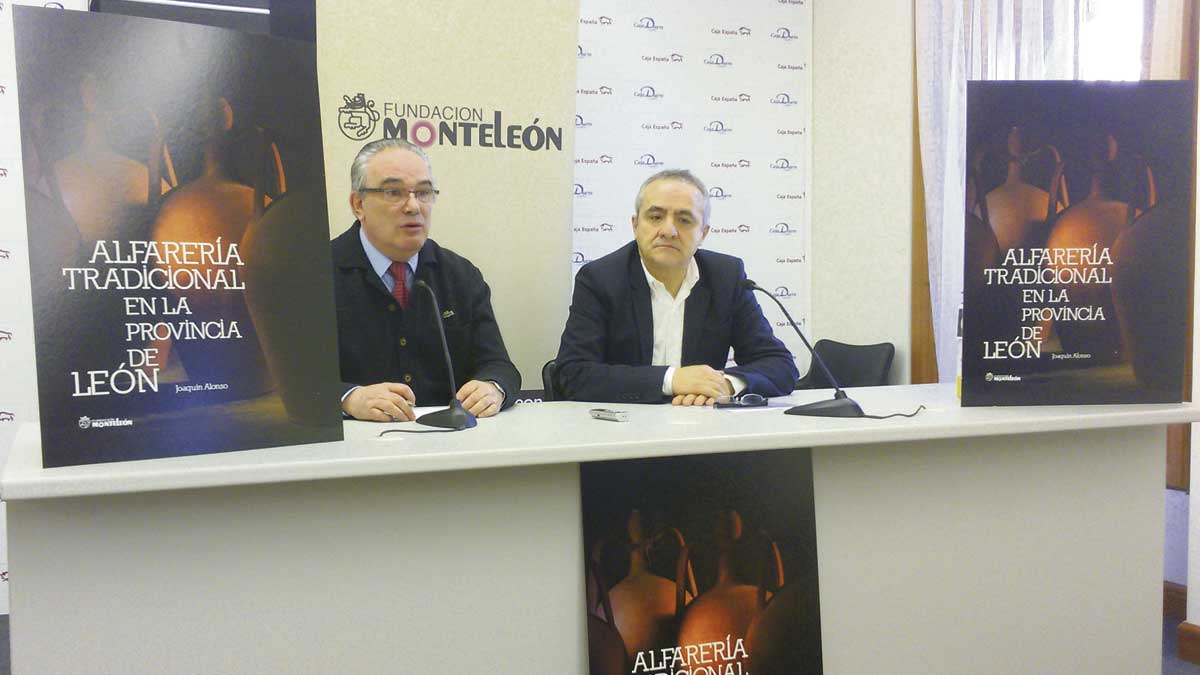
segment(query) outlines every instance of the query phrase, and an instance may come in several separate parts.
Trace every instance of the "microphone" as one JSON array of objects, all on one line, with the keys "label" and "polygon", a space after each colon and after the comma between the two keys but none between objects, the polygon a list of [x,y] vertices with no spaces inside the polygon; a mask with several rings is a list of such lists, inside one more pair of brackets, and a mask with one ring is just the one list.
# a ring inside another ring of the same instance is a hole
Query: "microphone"
[{"label": "microphone", "polygon": [[446,409],[428,413],[416,419],[416,423],[441,428],[459,430],[475,427],[477,423],[476,417],[471,413],[462,407],[462,403],[455,398],[454,392],[456,380],[454,374],[452,362],[444,329],[441,319],[441,313],[436,296],[430,286],[425,281],[417,279],[414,285],[427,291],[433,303],[436,322],[448,371],[451,393],[450,404]]},{"label": "microphone", "polygon": [[783,312],[789,323],[796,332],[822,372],[835,389],[834,399],[795,406],[784,412],[789,415],[828,417],[864,417],[865,415],[860,406],[844,392],[822,359],[815,351],[786,309],[776,296],[749,279],[745,279],[740,283],[745,290],[758,291],[772,298]]}]

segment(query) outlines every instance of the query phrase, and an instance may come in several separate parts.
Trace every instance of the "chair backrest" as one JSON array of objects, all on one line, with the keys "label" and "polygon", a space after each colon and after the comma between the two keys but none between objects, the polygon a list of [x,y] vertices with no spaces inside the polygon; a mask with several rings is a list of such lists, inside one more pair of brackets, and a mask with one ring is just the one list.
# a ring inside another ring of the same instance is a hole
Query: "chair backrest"
[{"label": "chair backrest", "polygon": [[[842,387],[886,386],[895,350],[893,343],[884,343],[868,345],[852,345],[822,338],[815,343],[814,350],[824,361],[835,378]],[[830,388],[833,386],[816,363],[812,363],[808,374],[798,382],[797,388],[804,389]]]},{"label": "chair backrest", "polygon": [[563,400],[555,386],[556,360],[552,359],[544,364],[541,375],[544,390],[543,397],[543,401],[550,401]]}]

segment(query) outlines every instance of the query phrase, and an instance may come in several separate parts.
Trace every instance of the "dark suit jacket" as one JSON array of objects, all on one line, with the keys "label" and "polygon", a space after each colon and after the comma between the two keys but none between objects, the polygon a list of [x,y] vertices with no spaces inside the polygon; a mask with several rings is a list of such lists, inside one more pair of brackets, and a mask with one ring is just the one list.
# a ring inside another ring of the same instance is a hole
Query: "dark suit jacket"
[{"label": "dark suit jacket", "polygon": [[434,289],[441,312],[457,381],[451,386],[435,322],[433,304],[426,291],[412,287],[409,308],[402,311],[371,266],[359,238],[358,221],[332,241],[340,368],[344,392],[354,386],[388,381],[406,383],[415,391],[418,405],[445,405],[465,382],[472,379],[497,382],[505,391],[504,409],[516,401],[520,386],[520,375],[508,357],[490,302],[490,290],[478,269],[468,260],[428,239],[419,254],[415,280],[423,280]]},{"label": "dark suit jacket", "polygon": [[[663,402],[662,383],[667,366],[650,366],[653,350],[653,323],[650,292],[634,241],[618,250],[583,266],[576,276],[572,303],[557,357],[556,383],[565,397],[576,400],[626,402]],[[701,276],[686,301],[681,365],[704,365],[746,378],[747,392],[771,396],[786,395],[793,390],[798,374],[790,352],[774,335],[753,294],[739,285],[746,277],[741,259],[701,249],[695,257]],[[724,368],[731,345],[738,367]]]}]

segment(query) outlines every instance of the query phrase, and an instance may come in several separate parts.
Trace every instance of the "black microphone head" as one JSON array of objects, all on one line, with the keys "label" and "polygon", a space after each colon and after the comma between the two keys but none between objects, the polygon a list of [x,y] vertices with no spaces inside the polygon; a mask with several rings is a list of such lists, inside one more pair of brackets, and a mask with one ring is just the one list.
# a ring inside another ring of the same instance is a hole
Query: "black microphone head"
[{"label": "black microphone head", "polygon": [[747,278],[742,280],[741,283],[742,288],[746,290],[755,290],[759,286],[752,280]]},{"label": "black microphone head", "polygon": [[428,286],[425,281],[418,279],[414,281],[414,287],[424,288],[428,288]]}]

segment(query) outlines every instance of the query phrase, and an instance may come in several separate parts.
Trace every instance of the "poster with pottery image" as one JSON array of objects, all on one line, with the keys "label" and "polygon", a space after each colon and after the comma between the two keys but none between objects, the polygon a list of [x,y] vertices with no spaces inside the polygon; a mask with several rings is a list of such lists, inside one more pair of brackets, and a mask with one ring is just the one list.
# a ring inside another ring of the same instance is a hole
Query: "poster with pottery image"
[{"label": "poster with pottery image", "polygon": [[1041,82],[977,81],[968,83],[964,275],[962,404],[966,406],[1175,402],[1183,399],[1187,358],[1190,351],[1195,125],[1194,83],[1166,81],[1122,82]]},{"label": "poster with pottery image", "polygon": [[312,45],[187,24],[101,14],[16,7],[13,16],[43,460],[46,467],[205,453],[341,439],[336,346],[314,50]]},{"label": "poster with pottery image", "polygon": [[591,675],[711,673],[721,675],[786,675],[822,673],[821,637],[811,452],[805,448],[768,451],[581,463],[581,479],[588,645]]}]

